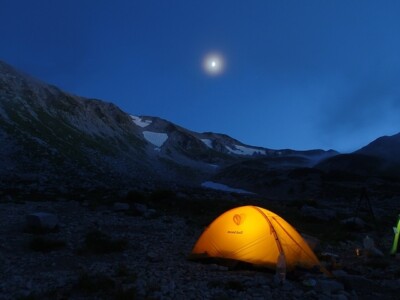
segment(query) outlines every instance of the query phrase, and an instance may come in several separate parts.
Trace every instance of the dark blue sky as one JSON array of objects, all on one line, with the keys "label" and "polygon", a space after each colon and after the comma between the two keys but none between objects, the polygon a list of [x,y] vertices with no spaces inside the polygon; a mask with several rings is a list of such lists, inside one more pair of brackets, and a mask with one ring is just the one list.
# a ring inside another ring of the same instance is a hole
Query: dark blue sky
[{"label": "dark blue sky", "polygon": [[[229,134],[247,144],[276,148],[355,150],[379,136],[400,133],[400,1],[336,0],[327,1],[207,0],[117,0],[113,1],[91,0],[5,0],[0,5],[0,58],[22,70],[72,93],[115,103],[127,112],[138,115],[152,115],[162,117],[194,131],[211,131]],[[202,60],[209,53],[216,51],[224,57],[226,66],[224,72],[217,76],[209,76],[202,68]]]}]

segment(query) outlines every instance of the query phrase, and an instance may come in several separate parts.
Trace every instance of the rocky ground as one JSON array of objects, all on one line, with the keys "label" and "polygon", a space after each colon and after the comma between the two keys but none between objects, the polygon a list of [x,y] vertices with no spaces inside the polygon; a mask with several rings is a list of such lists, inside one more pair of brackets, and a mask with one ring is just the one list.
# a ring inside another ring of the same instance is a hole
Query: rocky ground
[{"label": "rocky ground", "polygon": [[[275,280],[273,271],[242,269],[234,269],[226,266],[188,261],[187,256],[203,229],[203,224],[188,216],[141,204],[111,204],[93,205],[85,201],[16,201],[4,198],[0,205],[0,299],[344,299],[398,299],[400,292],[400,260],[390,256],[374,257],[356,256],[355,249],[360,247],[362,255],[362,238],[365,232],[350,240],[321,244],[317,252],[326,266],[332,268],[334,277],[328,278],[322,274],[299,272],[288,274],[285,282],[279,285]],[[26,223],[26,216],[39,211],[52,213],[58,217],[58,227],[48,232],[31,228]],[[385,247],[390,246],[390,234],[378,245]],[[193,215],[202,214],[202,211],[194,211]],[[206,215],[205,220],[213,221]],[[376,238],[372,230],[370,235]]]}]

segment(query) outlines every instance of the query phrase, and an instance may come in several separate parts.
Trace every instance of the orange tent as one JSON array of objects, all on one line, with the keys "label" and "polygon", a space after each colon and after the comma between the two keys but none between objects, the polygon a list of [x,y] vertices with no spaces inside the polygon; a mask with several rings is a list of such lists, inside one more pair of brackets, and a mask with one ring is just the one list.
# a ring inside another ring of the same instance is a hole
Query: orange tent
[{"label": "orange tent", "polygon": [[221,258],[246,262],[257,266],[275,269],[279,254],[284,254],[286,262],[286,268],[290,270],[296,267],[309,268],[320,266],[320,262],[308,245],[298,232],[288,223],[278,215],[265,209],[255,206],[244,206],[232,209],[224,213],[215,219],[202,234],[193,248],[190,258]]}]

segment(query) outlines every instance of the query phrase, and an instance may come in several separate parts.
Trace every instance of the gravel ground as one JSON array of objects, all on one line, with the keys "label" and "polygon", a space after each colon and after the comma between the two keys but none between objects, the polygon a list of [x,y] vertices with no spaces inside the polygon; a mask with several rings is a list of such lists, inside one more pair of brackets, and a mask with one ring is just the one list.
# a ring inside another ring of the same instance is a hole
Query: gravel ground
[{"label": "gravel ground", "polygon": [[[225,266],[188,261],[186,258],[202,230],[199,226],[190,225],[184,218],[160,214],[152,210],[118,212],[107,206],[92,208],[75,201],[47,202],[0,203],[0,216],[2,221],[0,228],[0,299],[377,299],[393,299],[400,293],[400,272],[399,261],[393,258],[374,265],[356,257],[350,257],[349,253],[354,250],[354,244],[348,242],[331,249],[342,255],[346,266],[334,271],[336,278],[326,278],[322,275],[304,272],[288,278],[282,285],[274,282],[274,272],[257,270],[234,270]],[[57,231],[39,234],[30,232],[26,227],[25,215],[39,211],[54,213],[59,218],[59,227]],[[103,232],[110,243],[118,246],[114,249],[104,250],[104,245],[98,244],[91,248],[85,239],[90,232]],[[63,242],[60,247],[37,252],[30,242],[35,239]],[[96,253],[101,251],[110,253]]]}]

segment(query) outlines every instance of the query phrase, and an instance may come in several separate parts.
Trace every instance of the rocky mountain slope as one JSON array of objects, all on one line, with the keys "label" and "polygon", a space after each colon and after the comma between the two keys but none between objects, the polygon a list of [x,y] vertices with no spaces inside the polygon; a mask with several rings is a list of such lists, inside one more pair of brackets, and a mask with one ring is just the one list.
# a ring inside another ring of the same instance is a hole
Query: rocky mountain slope
[{"label": "rocky mountain slope", "polygon": [[206,181],[212,181],[250,190],[259,193],[274,190],[293,190],[293,186],[280,184],[292,180],[295,185],[304,185],[303,181],[311,177],[321,182],[321,173],[343,172],[359,176],[400,177],[400,134],[380,138],[354,153],[338,155],[336,151],[313,150],[299,151],[288,149],[272,149],[247,145],[224,134],[208,132],[195,132],[158,117],[129,115],[114,104],[95,99],[88,99],[69,94],[18,71],[4,62],[0,62],[0,138],[2,146],[0,150],[0,187],[10,192],[23,190],[40,192],[46,190],[68,191],[72,189],[115,188],[145,188],[182,186],[199,186]]},{"label": "rocky mountain slope", "polygon": [[146,145],[140,137],[140,133],[131,121],[130,117],[113,104],[91,99],[85,99],[62,92],[57,88],[43,83],[18,72],[8,65],[0,63],[0,136],[2,140],[2,145],[8,145],[0,149],[2,157],[8,158],[1,160],[2,180],[8,182],[19,182],[29,185],[65,185],[72,184],[80,186],[100,184],[104,182],[104,175],[112,182],[114,177],[123,174],[140,174],[145,178],[151,176],[150,170],[143,161]]},{"label": "rocky mountain slope", "polygon": [[377,139],[366,146],[352,153],[339,155],[320,162],[316,167],[319,169],[326,171],[336,171],[365,176],[370,176],[390,178],[396,178],[400,177],[400,133],[392,136],[384,136]]},{"label": "rocky mountain slope", "polygon": [[373,156],[379,157],[389,162],[400,164],[400,133],[390,136],[384,136],[380,137],[372,142],[366,146],[355,152],[358,153]]},{"label": "rocky mountain slope", "polygon": [[157,117],[129,115],[113,104],[94,99],[88,99],[69,94],[18,71],[4,62],[0,62],[0,138],[2,142],[0,168],[0,185],[9,189],[48,189],[54,187],[58,189],[81,188],[92,188],[98,186],[134,186],[142,187],[163,184],[199,185],[226,167],[259,158],[266,158],[272,167],[303,166],[311,166],[323,158],[335,155],[334,151],[314,150],[310,151],[276,150],[246,145],[226,135],[209,132],[197,133]]}]

